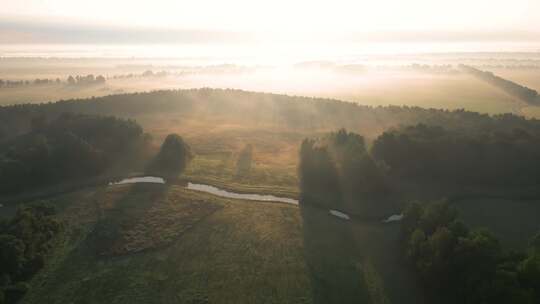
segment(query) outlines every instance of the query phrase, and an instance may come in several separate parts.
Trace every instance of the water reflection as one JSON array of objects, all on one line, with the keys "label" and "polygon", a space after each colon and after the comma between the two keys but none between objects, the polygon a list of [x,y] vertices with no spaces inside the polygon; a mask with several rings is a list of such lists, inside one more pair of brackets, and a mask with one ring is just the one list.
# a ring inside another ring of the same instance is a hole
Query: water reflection
[{"label": "water reflection", "polygon": [[117,182],[110,182],[109,185],[120,185],[124,184],[145,183],[152,183],[165,184],[165,180],[163,178],[159,177],[148,176],[145,176],[141,177],[135,177],[122,179],[121,181]]},{"label": "water reflection", "polygon": [[187,189],[209,193],[217,196],[235,199],[251,200],[256,201],[281,202],[291,204],[298,205],[298,201],[294,199],[282,197],[278,197],[273,195],[249,194],[237,193],[226,191],[213,186],[203,184],[199,184],[188,182]]}]

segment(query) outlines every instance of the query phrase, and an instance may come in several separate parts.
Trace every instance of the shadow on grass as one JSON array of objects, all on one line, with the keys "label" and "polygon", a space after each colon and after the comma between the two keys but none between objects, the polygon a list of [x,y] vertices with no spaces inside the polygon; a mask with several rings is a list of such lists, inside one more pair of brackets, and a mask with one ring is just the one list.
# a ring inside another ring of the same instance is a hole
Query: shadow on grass
[{"label": "shadow on grass", "polygon": [[379,220],[374,220],[370,217],[363,217],[359,216],[346,220],[330,215],[328,209],[313,205],[305,201],[301,201],[300,205],[303,222],[303,231],[305,255],[309,270],[313,294],[313,303],[369,303],[378,304],[401,303],[425,303],[422,290],[418,285],[413,274],[403,260],[400,238],[400,227],[398,223],[384,224]]},{"label": "shadow on grass", "polygon": [[330,215],[327,210],[311,206],[306,201],[301,201],[300,206],[303,223],[303,232],[305,255],[309,270],[313,294],[313,303],[319,304],[338,303],[344,304],[349,303],[369,303],[369,298],[355,252],[355,244],[348,222]]},{"label": "shadow on grass", "polygon": [[146,216],[149,209],[162,200],[166,198],[171,186],[170,184],[151,184],[141,183],[131,185],[129,191],[122,197],[115,201],[113,206],[104,206],[97,203],[98,220],[92,233],[89,234],[87,240],[88,245],[92,246],[95,252],[99,256],[114,256],[138,252],[147,248],[125,248],[122,241],[123,236],[122,232],[130,230],[140,221],[142,217]]},{"label": "shadow on grass", "polygon": [[[86,208],[93,213],[97,213],[97,223],[72,227],[72,230],[79,231],[90,229],[86,232],[77,232],[77,237],[73,238],[68,234],[64,244],[59,248],[54,260],[49,263],[45,276],[39,276],[33,284],[31,291],[25,298],[23,302],[34,303],[110,303],[115,302],[126,303],[126,293],[134,297],[138,296],[138,290],[132,290],[133,280],[129,273],[138,271],[137,268],[130,267],[135,256],[110,257],[109,249],[117,243],[123,229],[128,229],[157,202],[166,197],[169,190],[169,185],[148,184],[134,184],[128,189],[115,189],[110,193],[105,194],[102,190],[90,200]],[[91,206],[91,201],[95,201],[95,205]],[[76,219],[74,219],[74,225],[78,225]],[[151,303],[145,299],[142,303]],[[118,292],[123,290],[127,293]]]}]

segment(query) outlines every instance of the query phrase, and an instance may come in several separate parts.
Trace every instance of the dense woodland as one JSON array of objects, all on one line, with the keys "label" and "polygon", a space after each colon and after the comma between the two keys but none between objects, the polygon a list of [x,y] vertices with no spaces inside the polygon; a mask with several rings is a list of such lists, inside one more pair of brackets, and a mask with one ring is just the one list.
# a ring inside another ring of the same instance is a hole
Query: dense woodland
[{"label": "dense woodland", "polygon": [[95,176],[102,173],[119,161],[127,159],[132,155],[140,150],[145,143],[142,128],[134,121],[118,119],[113,117],[105,117],[65,113],[49,121],[46,116],[37,116],[32,119],[30,132],[10,139],[0,146],[0,193],[12,193],[38,186],[49,185],[59,181],[74,180]]},{"label": "dense woodland", "polygon": [[44,266],[47,253],[52,247],[52,240],[63,227],[54,217],[55,212],[54,207],[44,202],[41,203],[19,207],[15,216],[8,220],[0,220],[0,303],[14,303],[23,296],[28,289],[26,282],[38,271]]},{"label": "dense woodland", "polygon": [[518,127],[514,128],[509,127],[505,130],[473,130],[467,131],[451,130],[438,126],[429,126],[422,124],[404,127],[385,132],[374,141],[372,149],[373,157],[387,165],[390,174],[396,178],[412,181],[437,183],[449,186],[487,187],[540,185],[540,137],[535,133],[525,128]]},{"label": "dense woodland", "polygon": [[[314,139],[306,139],[301,145],[299,171],[301,192],[306,201],[345,209],[355,213],[360,212],[367,216],[387,212],[389,207],[387,203],[392,198],[414,197],[415,193],[408,193],[420,189],[429,189],[437,197],[449,197],[471,189],[488,193],[495,191],[499,193],[507,188],[534,187],[540,184],[540,138],[535,126],[535,121],[530,126],[503,129],[495,128],[477,129],[473,127],[469,129],[448,129],[438,126],[430,126],[423,124],[399,127],[385,132],[375,139],[370,150],[366,148],[365,140],[362,136],[342,130]],[[514,121],[514,116],[500,116],[492,120],[503,123],[506,119]]]},{"label": "dense woodland", "polygon": [[498,239],[486,230],[470,230],[458,217],[456,210],[442,201],[423,205],[418,203],[412,204],[405,210],[402,225],[404,254],[428,292],[433,303],[460,303],[467,304],[488,303],[492,304],[501,303],[527,304],[540,303],[540,233],[531,240],[528,251],[524,252],[505,251],[501,247]]}]

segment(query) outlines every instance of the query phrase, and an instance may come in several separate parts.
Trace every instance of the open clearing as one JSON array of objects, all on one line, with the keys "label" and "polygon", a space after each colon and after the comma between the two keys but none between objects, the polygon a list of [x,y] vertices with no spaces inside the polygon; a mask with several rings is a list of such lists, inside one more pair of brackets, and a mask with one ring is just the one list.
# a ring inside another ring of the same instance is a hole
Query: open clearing
[{"label": "open clearing", "polygon": [[330,215],[327,210],[276,203],[266,203],[224,199],[176,186],[155,184],[135,184],[85,189],[56,197],[53,201],[59,209],[59,217],[65,224],[65,229],[45,268],[31,282],[31,289],[21,303],[331,303],[417,303],[415,286],[398,257],[397,240],[400,225],[385,225],[375,222],[345,221]]},{"label": "open clearing", "polygon": [[[129,185],[81,191],[59,197],[57,201],[63,209],[59,215],[66,224],[66,231],[49,264],[32,282],[32,288],[23,303],[208,303],[298,303],[311,302],[311,288],[306,264],[303,256],[302,223],[297,207],[272,203],[264,204],[220,199],[174,186],[154,185]],[[115,256],[103,255],[108,244],[113,250],[126,245],[131,251],[111,251]],[[108,235],[109,242],[103,242],[103,235]],[[149,234],[157,240],[148,239]]]}]

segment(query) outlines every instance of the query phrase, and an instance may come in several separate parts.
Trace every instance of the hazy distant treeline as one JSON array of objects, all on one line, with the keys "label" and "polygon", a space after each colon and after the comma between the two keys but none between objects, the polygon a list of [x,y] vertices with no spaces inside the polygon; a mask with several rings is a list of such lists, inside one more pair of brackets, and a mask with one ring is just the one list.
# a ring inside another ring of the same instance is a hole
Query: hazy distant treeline
[{"label": "hazy distant treeline", "polygon": [[44,78],[45,79],[25,80],[4,80],[0,79],[0,88],[10,88],[24,86],[36,85],[53,84],[60,84],[63,82],[58,78],[54,79],[50,79]]},{"label": "hazy distant treeline", "polygon": [[496,75],[491,72],[486,71],[482,71],[473,67],[462,65],[460,67],[467,72],[501,89],[510,95],[515,97],[529,104],[536,105],[540,105],[540,102],[538,92],[534,90],[511,81],[500,77]]},{"label": "hazy distant treeline", "polygon": [[39,78],[32,80],[4,80],[0,79],[0,88],[12,88],[26,86],[33,86],[53,84],[60,85],[60,84],[69,85],[83,85],[104,84],[106,81],[105,77],[101,75],[95,76],[91,74],[90,75],[82,76],[78,75],[74,76],[70,76],[64,81],[59,78],[54,79],[44,78]]},{"label": "hazy distant treeline", "polygon": [[160,77],[164,77],[169,75],[170,73],[166,71],[153,72],[152,70],[147,70],[142,73],[138,74],[137,73],[121,74],[115,75],[110,78],[115,79],[127,79],[133,78]]},{"label": "hazy distant treeline", "polygon": [[67,79],[66,83],[69,85],[86,85],[103,84],[107,81],[105,77],[101,75],[95,76],[92,74],[88,74],[90,75],[82,76],[78,75],[74,77],[70,75]]}]

